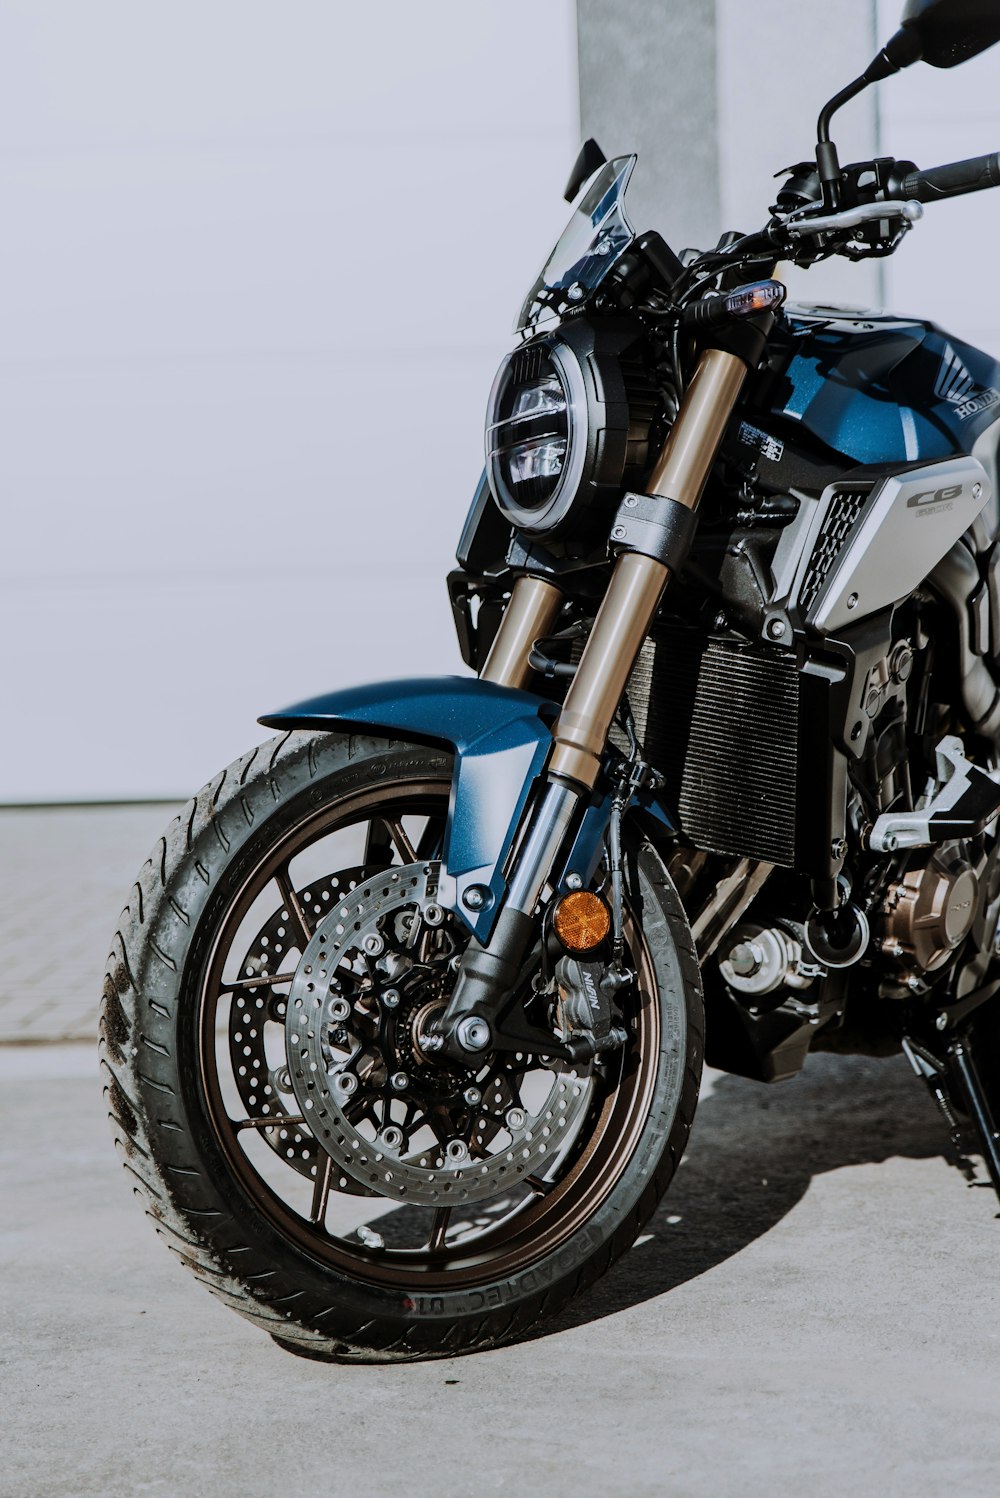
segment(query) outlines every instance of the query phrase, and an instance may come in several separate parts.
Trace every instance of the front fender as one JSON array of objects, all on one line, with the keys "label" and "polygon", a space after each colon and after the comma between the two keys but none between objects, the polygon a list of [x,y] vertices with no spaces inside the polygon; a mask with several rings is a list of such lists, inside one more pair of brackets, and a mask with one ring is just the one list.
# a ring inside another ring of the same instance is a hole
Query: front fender
[{"label": "front fender", "polygon": [[[507,889],[504,869],[531,792],[545,765],[552,742],[551,725],[559,709],[549,699],[475,678],[437,676],[369,684],[316,697],[258,719],[263,725],[279,729],[335,730],[352,727],[405,734],[413,740],[448,746],[455,756],[442,862],[447,873],[438,898],[457,912],[484,946],[491,935]],[[557,883],[562,884],[571,871],[590,881],[601,859],[611,807],[611,794],[606,789],[592,795]],[[633,811],[643,814],[669,836],[677,827],[670,810],[652,793],[643,790],[633,801]],[[484,885],[492,897],[480,911],[471,912],[461,898],[471,884]]]},{"label": "front fender", "polygon": [[[439,897],[459,914],[482,943],[489,939],[507,887],[502,872],[533,785],[543,769],[551,744],[551,723],[558,709],[552,702],[528,692],[500,686],[477,678],[437,677],[375,683],[326,694],[261,717],[261,724],[278,729],[334,730],[351,726],[404,734],[415,741],[446,745],[454,752],[454,769],[442,861],[449,876]],[[470,884],[485,885],[492,897],[478,913],[466,910],[461,895]]]}]

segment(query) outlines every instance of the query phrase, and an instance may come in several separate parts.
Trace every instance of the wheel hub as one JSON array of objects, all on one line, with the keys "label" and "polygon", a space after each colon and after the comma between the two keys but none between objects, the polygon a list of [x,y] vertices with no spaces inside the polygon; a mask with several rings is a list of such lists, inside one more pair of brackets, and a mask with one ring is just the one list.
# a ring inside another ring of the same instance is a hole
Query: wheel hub
[{"label": "wheel hub", "polygon": [[340,1170],[367,1189],[403,1202],[436,1205],[481,1201],[544,1169],[585,1115],[593,1086],[580,1069],[552,1069],[549,1089],[528,1103],[519,1095],[517,1058],[482,1058],[475,1072],[439,1063],[420,1048],[429,1020],[446,1005],[463,936],[437,902],[441,866],[435,863],[417,863],[387,869],[362,882],[319,923],[291,981],[286,1018],[286,1042],[290,1080],[307,1125]]}]

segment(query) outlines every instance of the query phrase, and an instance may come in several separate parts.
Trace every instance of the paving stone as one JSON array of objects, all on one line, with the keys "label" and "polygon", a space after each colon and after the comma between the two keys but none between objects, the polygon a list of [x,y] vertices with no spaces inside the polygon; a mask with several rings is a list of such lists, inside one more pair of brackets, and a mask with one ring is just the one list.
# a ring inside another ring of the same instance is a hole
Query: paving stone
[{"label": "paving stone", "polygon": [[117,919],[135,875],[164,827],[179,808],[171,804],[156,803],[107,806],[0,809],[0,1044],[95,1038],[104,962]]}]

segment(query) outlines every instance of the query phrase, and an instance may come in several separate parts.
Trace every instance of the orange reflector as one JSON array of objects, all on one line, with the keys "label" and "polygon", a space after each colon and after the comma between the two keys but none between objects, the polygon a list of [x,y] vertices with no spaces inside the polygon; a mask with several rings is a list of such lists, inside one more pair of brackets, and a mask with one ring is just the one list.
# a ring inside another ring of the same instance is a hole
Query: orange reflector
[{"label": "orange reflector", "polygon": [[562,944],[569,952],[578,953],[590,951],[599,946],[609,934],[611,926],[611,917],[607,905],[597,894],[583,889],[566,894],[556,905],[553,920],[554,931]]}]

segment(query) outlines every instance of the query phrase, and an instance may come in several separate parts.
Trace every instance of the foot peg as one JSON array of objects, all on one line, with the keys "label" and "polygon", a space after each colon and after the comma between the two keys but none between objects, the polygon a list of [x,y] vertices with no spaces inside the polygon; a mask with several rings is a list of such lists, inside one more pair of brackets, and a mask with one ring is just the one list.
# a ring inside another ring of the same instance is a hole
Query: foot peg
[{"label": "foot peg", "polygon": [[1000,786],[984,771],[964,758],[962,741],[953,735],[942,739],[936,747],[938,790],[922,798],[924,805],[913,812],[890,812],[878,817],[869,834],[869,845],[874,851],[888,853],[901,849],[928,846],[953,839],[965,839],[977,836],[1000,814]]}]

